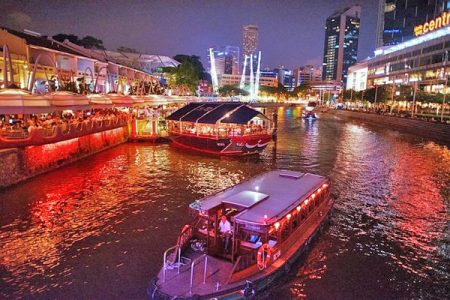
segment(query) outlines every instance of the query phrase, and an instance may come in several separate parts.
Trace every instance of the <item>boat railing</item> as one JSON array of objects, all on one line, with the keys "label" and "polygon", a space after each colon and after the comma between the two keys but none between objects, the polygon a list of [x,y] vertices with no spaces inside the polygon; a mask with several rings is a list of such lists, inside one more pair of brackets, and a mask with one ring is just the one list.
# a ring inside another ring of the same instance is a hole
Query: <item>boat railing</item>
[{"label": "boat railing", "polygon": [[[176,245],[169,248],[164,252],[163,259],[163,282],[165,282],[166,278],[166,272],[168,269],[172,269],[177,268],[179,273],[180,268],[181,264],[181,248],[177,245]],[[169,259],[173,259],[173,262],[172,260],[168,261],[168,257],[169,255]],[[177,258],[177,262],[175,262],[174,258]]]},{"label": "boat railing", "polygon": [[206,282],[206,274],[208,261],[208,257],[207,254],[203,254],[203,255],[199,257],[192,261],[191,265],[190,280],[190,284],[189,291],[190,295],[192,295],[192,291],[194,275],[195,264],[203,259],[204,259],[203,279],[203,284],[207,283]]},{"label": "boat railing", "polygon": [[184,247],[191,238],[193,235],[194,231],[192,226],[190,225],[185,225],[182,230],[178,237],[177,244],[180,248],[180,249]]},{"label": "boat railing", "polygon": [[231,270],[229,275],[225,283],[225,287],[229,283],[233,275],[233,274],[237,272],[238,266],[239,266],[242,259],[242,255],[240,256],[239,256],[234,264],[232,269]]}]

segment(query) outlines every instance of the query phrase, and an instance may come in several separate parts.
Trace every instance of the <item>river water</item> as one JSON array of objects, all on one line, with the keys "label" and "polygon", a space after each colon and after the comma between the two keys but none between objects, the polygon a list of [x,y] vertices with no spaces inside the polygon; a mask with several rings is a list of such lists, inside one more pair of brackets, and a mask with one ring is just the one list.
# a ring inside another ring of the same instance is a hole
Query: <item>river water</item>
[{"label": "river water", "polygon": [[227,187],[266,170],[282,168],[322,174],[330,177],[333,183],[332,194],[336,201],[332,224],[318,239],[298,264],[294,266],[290,275],[259,297],[265,299],[291,299],[308,298],[321,299],[446,298],[450,293],[450,235],[449,231],[450,151],[443,146],[384,127],[372,127],[355,121],[343,120],[329,114],[312,123],[302,121],[296,108],[279,108],[279,133],[276,149],[272,143],[259,157],[235,159],[219,159],[173,149],[170,145],[124,144],[0,192],[0,298],[61,299],[144,299],[149,280],[159,271],[164,250],[174,244],[180,228],[189,220],[187,205],[194,200]]}]

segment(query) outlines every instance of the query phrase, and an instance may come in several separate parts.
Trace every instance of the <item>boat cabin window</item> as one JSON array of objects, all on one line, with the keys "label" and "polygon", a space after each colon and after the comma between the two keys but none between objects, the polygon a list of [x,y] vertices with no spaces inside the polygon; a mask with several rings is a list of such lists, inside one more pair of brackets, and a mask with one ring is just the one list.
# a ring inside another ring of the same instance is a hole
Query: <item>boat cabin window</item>
[{"label": "boat cabin window", "polygon": [[278,240],[277,232],[272,232],[274,233],[269,234],[267,243],[268,245],[273,247],[274,246],[277,244]]},{"label": "boat cabin window", "polygon": [[261,239],[261,237],[259,235],[253,234],[251,235],[250,236],[250,237],[248,241],[252,243],[256,243],[260,241]]},{"label": "boat cabin window", "polygon": [[281,239],[284,240],[288,238],[290,234],[290,229],[289,222],[288,224],[287,222],[283,224],[281,230]]},{"label": "boat cabin window", "polygon": [[292,223],[292,229],[293,229],[297,228],[299,224],[299,219],[297,215],[293,220]]}]

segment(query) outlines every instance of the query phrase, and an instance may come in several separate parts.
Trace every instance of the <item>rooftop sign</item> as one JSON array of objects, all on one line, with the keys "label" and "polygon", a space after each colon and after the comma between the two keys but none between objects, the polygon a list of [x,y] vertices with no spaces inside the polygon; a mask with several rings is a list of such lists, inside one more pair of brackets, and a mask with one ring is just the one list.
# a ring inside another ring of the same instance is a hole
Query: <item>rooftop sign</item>
[{"label": "rooftop sign", "polygon": [[426,22],[422,25],[416,26],[414,30],[416,36],[420,36],[433,31],[449,25],[450,21],[450,13],[445,12],[439,17],[435,18],[435,19],[428,22]]},{"label": "rooftop sign", "polygon": [[374,51],[375,57],[382,55],[386,55],[394,52],[399,51],[422,44],[423,43],[439,38],[446,37],[450,37],[450,26],[446,26],[438,30],[434,30],[434,31],[409,40],[405,42],[392,46],[380,48]]}]

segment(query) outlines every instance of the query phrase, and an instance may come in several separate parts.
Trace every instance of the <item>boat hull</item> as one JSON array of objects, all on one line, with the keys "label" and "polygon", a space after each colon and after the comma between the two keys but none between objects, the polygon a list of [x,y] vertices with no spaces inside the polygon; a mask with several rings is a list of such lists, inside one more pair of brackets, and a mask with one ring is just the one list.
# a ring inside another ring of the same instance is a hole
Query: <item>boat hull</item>
[{"label": "boat hull", "polygon": [[[308,250],[312,242],[316,239],[319,234],[329,222],[333,209],[333,200],[329,198],[326,208],[321,210],[320,222],[309,233],[301,244],[292,254],[288,256],[282,264],[270,271],[251,276],[249,278],[243,279],[218,292],[205,295],[193,295],[189,297],[175,296],[178,299],[219,299],[224,300],[249,299],[273,285],[275,281],[290,272],[292,265],[298,260],[300,256]],[[163,293],[159,290],[157,277],[151,282],[147,291],[148,299],[159,300],[174,299],[174,295],[168,295]],[[247,280],[252,283],[251,284],[247,284]]]},{"label": "boat hull", "polygon": [[271,141],[271,136],[266,134],[262,135],[247,136],[241,137],[235,137],[219,139],[190,135],[171,134],[170,138],[174,145],[183,148],[189,149],[195,151],[214,155],[233,156],[257,154],[264,150]]}]

